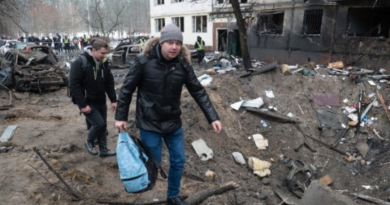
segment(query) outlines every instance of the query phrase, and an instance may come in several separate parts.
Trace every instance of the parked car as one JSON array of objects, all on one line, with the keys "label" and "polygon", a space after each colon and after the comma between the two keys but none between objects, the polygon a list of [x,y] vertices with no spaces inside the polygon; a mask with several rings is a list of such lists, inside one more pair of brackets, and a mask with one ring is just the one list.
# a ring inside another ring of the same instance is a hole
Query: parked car
[{"label": "parked car", "polygon": [[121,43],[123,44],[118,46],[112,52],[107,55],[108,59],[111,61],[113,68],[123,68],[130,65],[134,62],[136,55],[140,53],[142,45],[140,44],[131,44],[129,43],[125,44]]}]

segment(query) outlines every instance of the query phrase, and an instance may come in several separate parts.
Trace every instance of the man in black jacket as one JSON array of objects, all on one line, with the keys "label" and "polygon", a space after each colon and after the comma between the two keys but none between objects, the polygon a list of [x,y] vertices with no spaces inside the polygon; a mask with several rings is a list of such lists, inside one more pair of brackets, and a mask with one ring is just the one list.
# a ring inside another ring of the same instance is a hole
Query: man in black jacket
[{"label": "man in black jacket", "polygon": [[106,92],[111,102],[112,111],[115,111],[117,98],[114,87],[114,79],[109,66],[109,62],[106,56],[108,52],[108,44],[104,41],[100,39],[97,39],[92,42],[92,48],[83,53],[77,60],[72,63],[70,74],[70,92],[73,102],[78,105],[80,112],[84,114],[86,118],[88,128],[89,128],[88,138],[85,146],[90,154],[94,155],[98,154],[98,152],[95,146],[95,141],[99,143],[99,157],[116,156],[115,152],[108,150],[107,145],[107,115]]},{"label": "man in black jacket", "polygon": [[199,82],[193,70],[188,50],[182,44],[183,40],[183,36],[179,28],[175,24],[170,24],[161,29],[161,38],[152,38],[146,44],[143,51],[144,55],[137,58],[126,77],[119,94],[117,110],[115,116],[115,126],[119,129],[123,130],[127,127],[128,113],[133,93],[137,87],[136,124],[140,131],[142,141],[155,158],[157,162],[161,164],[162,153],[162,140],[164,140],[169,152],[170,164],[168,180],[167,200],[169,204],[187,205],[187,203],[179,198],[180,188],[180,182],[184,169],[185,159],[184,138],[181,117],[180,100],[183,84],[198,104],[216,133],[220,133],[222,127],[217,114],[204,88]]}]

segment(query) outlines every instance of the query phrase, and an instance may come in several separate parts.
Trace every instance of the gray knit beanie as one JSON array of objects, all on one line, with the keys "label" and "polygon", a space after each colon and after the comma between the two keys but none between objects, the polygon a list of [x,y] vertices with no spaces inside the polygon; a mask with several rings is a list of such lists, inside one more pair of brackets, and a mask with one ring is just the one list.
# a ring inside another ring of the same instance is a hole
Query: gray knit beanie
[{"label": "gray knit beanie", "polygon": [[168,24],[170,25],[166,25],[161,31],[161,34],[159,42],[160,44],[166,41],[171,40],[176,40],[182,42],[183,42],[183,36],[181,31],[177,26],[173,24]]}]

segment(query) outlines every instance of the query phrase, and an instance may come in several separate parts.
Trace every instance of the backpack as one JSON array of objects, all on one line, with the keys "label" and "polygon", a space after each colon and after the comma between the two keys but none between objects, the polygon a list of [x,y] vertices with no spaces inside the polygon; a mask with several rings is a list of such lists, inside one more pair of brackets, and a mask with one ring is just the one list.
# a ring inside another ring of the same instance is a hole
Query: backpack
[{"label": "backpack", "polygon": [[[70,91],[70,85],[71,81],[70,74],[70,70],[69,73],[69,77],[67,92],[67,96],[71,98],[73,103],[76,104],[73,98],[72,99],[72,95]],[[87,59],[84,55],[80,55],[82,61],[82,65],[81,67],[83,71],[84,72],[87,66]]]},{"label": "backpack", "polygon": [[116,150],[117,154],[117,159],[119,170],[120,178],[125,188],[126,192],[131,193],[138,193],[147,191],[152,189],[157,181],[158,169],[160,169],[160,175],[165,179],[167,177],[161,166],[157,164],[155,160],[147,149],[143,144],[141,140],[131,135],[126,132],[119,132]]}]

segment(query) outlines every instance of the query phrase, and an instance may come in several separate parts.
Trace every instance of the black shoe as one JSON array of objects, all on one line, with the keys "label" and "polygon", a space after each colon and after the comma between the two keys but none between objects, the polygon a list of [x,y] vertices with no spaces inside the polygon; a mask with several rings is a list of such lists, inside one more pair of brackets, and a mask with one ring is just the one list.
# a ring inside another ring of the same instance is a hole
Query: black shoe
[{"label": "black shoe", "polygon": [[102,157],[116,156],[116,152],[114,151],[110,151],[109,149],[103,148],[105,149],[101,149],[100,152],[99,156]]},{"label": "black shoe", "polygon": [[86,142],[85,145],[86,148],[89,153],[93,155],[97,155],[98,153],[98,152],[95,146],[88,142]]},{"label": "black shoe", "polygon": [[167,201],[168,205],[189,205],[188,203],[182,200],[178,197],[174,198],[168,198]]}]

